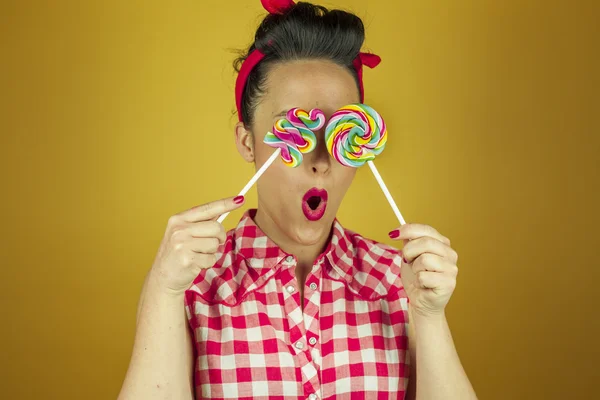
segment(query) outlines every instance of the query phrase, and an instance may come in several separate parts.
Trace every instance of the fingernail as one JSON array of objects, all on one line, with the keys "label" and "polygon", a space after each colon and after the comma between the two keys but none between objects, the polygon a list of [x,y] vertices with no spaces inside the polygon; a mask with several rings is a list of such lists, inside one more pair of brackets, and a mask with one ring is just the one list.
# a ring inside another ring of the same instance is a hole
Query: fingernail
[{"label": "fingernail", "polygon": [[409,264],[409,263],[403,256],[403,261],[405,264]]},{"label": "fingernail", "polygon": [[388,233],[390,238],[395,239],[399,237],[400,235],[400,231],[397,229],[396,229]]},{"label": "fingernail", "polygon": [[240,204],[244,202],[244,196],[238,196],[234,198],[233,201],[236,204]]}]

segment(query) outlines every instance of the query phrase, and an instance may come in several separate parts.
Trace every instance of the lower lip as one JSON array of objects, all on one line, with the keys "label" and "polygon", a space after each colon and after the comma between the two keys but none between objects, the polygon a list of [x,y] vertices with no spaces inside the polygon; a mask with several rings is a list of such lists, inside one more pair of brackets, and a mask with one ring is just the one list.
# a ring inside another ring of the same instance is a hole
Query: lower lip
[{"label": "lower lip", "polygon": [[311,209],[307,202],[303,201],[302,207],[303,209],[304,214],[307,219],[311,221],[316,221],[320,220],[323,216],[325,212],[326,208],[326,201],[322,200],[321,201],[319,205],[315,210]]},{"label": "lower lip", "polygon": [[[309,221],[317,221],[321,219],[325,213],[327,205],[327,192],[323,193],[316,194],[307,193],[306,198],[302,202],[302,209],[305,216]],[[321,201],[318,206],[314,211],[308,204],[306,199],[314,195],[318,195],[321,197]]]}]

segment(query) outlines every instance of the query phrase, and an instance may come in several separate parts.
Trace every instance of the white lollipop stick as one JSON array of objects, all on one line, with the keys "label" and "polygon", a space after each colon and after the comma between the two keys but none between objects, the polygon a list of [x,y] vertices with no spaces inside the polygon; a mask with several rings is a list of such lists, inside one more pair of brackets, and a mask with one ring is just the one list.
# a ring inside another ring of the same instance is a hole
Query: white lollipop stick
[{"label": "white lollipop stick", "polygon": [[[277,148],[276,150],[265,163],[261,167],[250,180],[243,189],[239,192],[238,196],[244,196],[256,182],[265,171],[274,161],[281,153],[281,148]],[[218,218],[217,222],[222,223],[229,214],[228,212],[223,214]]]},{"label": "white lollipop stick", "polygon": [[401,214],[390,193],[386,186],[375,165],[371,160],[367,162],[378,183],[390,205],[394,212],[402,227],[402,225],[406,224]]}]

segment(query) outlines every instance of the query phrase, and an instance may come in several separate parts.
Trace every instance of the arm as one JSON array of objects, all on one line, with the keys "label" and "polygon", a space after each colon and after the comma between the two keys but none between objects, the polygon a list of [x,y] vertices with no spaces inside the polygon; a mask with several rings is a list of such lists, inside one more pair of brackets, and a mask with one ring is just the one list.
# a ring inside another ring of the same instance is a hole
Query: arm
[{"label": "arm", "polygon": [[118,400],[142,399],[146,400],[163,399],[177,399],[187,400],[194,399],[194,354],[193,343],[185,311],[185,292],[202,270],[213,266],[216,260],[216,250],[227,239],[223,225],[216,221],[217,217],[240,207],[245,199],[239,197],[225,199],[195,207],[170,217],[165,234],[152,267],[146,278],[138,306],[138,314],[133,352],[128,370]]},{"label": "arm", "polygon": [[194,399],[193,388],[193,348],[191,335],[187,325],[183,294],[172,294],[160,289],[155,280],[153,274],[149,272],[143,287],[138,308],[138,317],[133,352],[127,373],[118,400],[139,399],[149,400],[170,398],[183,399]]},{"label": "arm", "polygon": [[390,237],[405,242],[402,250],[401,273],[402,281],[409,299],[408,315],[409,319],[407,334],[409,343],[410,367],[410,374],[406,397],[409,400],[477,400],[476,395],[457,354],[445,315],[445,308],[455,288],[458,271],[457,261],[459,256],[451,246],[450,240],[428,225],[405,224],[398,230],[390,232]]},{"label": "arm", "polygon": [[450,400],[461,400],[478,399],[464,370],[456,350],[446,318],[444,313],[433,317],[420,315],[413,312],[409,305],[409,320],[408,337],[411,362],[411,372],[406,400],[435,400],[439,399]]}]

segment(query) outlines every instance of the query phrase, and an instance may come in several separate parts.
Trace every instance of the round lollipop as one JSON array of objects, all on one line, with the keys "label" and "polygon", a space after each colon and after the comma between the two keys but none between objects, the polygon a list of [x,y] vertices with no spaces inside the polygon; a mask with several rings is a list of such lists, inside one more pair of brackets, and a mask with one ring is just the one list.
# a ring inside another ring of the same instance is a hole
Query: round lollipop
[{"label": "round lollipop", "polygon": [[406,224],[390,193],[372,161],[384,150],[388,137],[385,123],[381,115],[368,105],[362,104],[351,104],[341,108],[333,114],[326,127],[325,134],[326,145],[330,155],[343,165],[357,168],[367,163],[375,177],[401,225]]},{"label": "round lollipop", "polygon": [[387,142],[387,132],[385,123],[380,115],[372,108],[363,104],[351,104],[340,109],[333,114],[326,129],[325,136],[328,151],[337,161],[346,166],[353,167],[359,167],[372,160],[383,151]]},{"label": "round lollipop", "polygon": [[[287,112],[286,118],[280,119],[276,122],[273,128],[273,132],[268,132],[265,136],[264,143],[272,147],[276,148],[276,150],[254,175],[238,195],[243,197],[254,184],[280,154],[285,164],[291,167],[297,167],[302,163],[303,155],[314,150],[316,146],[316,137],[313,131],[320,129],[325,125],[325,115],[320,109],[312,109],[310,113],[298,108],[293,108]],[[220,223],[226,218],[229,213],[225,213],[216,220]]]}]

